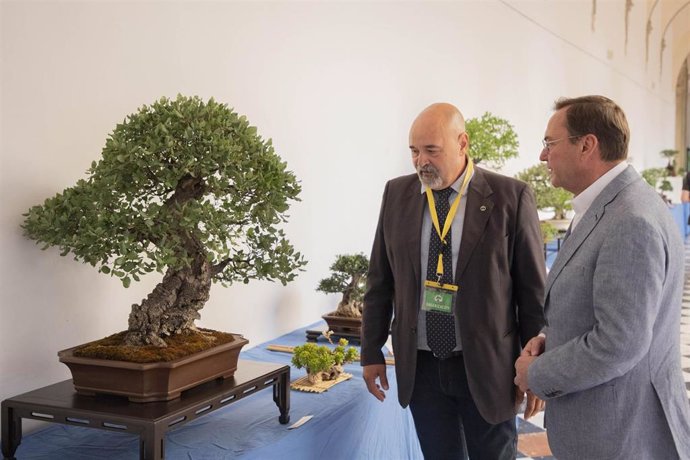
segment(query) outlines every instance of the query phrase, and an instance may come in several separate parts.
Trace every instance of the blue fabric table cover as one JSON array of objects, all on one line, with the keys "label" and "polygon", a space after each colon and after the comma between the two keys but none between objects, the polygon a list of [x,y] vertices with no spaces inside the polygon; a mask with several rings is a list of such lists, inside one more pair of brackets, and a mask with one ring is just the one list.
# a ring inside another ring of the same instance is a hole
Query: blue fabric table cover
[{"label": "blue fabric table cover", "polygon": [[[165,459],[208,460],[239,458],[261,460],[272,459],[423,459],[409,409],[402,409],[397,402],[397,390],[393,367],[387,368],[390,387],[385,402],[381,403],[368,393],[362,379],[360,363],[345,365],[345,371],[354,375],[352,379],[338,384],[321,394],[291,391],[290,425],[282,425],[278,423],[279,410],[273,401],[271,391],[262,391],[170,431],[165,438]],[[17,459],[130,460],[139,458],[139,439],[134,435],[73,426],[50,424],[47,428],[25,436],[16,453]],[[275,363],[290,364],[291,354],[268,351],[265,346],[272,344],[295,346],[305,343],[305,329],[325,330],[325,323],[319,322],[241,352],[241,359]],[[306,415],[314,415],[312,419],[298,429],[288,431],[287,427]],[[291,367],[291,380],[304,376],[306,371]],[[327,343],[322,336],[318,342]]]}]

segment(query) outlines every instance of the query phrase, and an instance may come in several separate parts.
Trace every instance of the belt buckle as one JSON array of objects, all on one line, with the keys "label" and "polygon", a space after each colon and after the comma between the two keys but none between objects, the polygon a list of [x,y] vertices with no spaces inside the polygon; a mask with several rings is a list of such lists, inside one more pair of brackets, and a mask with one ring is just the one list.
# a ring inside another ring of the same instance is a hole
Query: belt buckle
[{"label": "belt buckle", "polygon": [[436,359],[441,360],[445,360],[447,359],[456,357],[461,356],[462,352],[463,351],[454,351],[456,350],[449,352],[445,357],[441,357],[439,356],[434,352],[432,352],[432,354]]}]

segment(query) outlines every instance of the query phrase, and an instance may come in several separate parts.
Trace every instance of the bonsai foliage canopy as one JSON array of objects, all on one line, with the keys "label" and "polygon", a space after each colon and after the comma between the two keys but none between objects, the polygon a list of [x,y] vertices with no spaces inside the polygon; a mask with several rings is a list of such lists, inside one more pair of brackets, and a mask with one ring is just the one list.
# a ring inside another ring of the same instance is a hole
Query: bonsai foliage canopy
[{"label": "bonsai foliage canopy", "polygon": [[91,264],[103,273],[120,278],[125,288],[145,274],[155,271],[165,273],[163,280],[139,305],[133,304],[129,320],[128,345],[152,344],[164,347],[164,337],[194,329],[194,321],[208,298],[212,280],[228,285],[236,281],[247,283],[252,279],[291,281],[306,262],[287,240],[280,226],[286,221],[289,202],[297,200],[301,188],[294,175],[274,151],[271,141],[263,139],[245,117],[216,101],[178,95],[174,100],[163,98],[127,117],[108,137],[100,160],[92,162],[87,177],[28,211],[23,226],[26,235],[47,247],[58,246],[63,256],[71,253],[76,260]]},{"label": "bonsai foliage canopy", "polygon": [[348,255],[337,255],[334,263],[330,266],[331,276],[320,281],[316,291],[328,293],[342,293],[342,298],[336,310],[333,314],[338,316],[355,317],[361,317],[362,301],[366,285],[366,279],[369,263],[368,259],[363,253]]},{"label": "bonsai foliage canopy", "polygon": [[676,176],[677,173],[676,168],[676,158],[678,157],[679,151],[674,149],[665,149],[660,151],[660,156],[667,159],[668,162],[666,167],[667,171],[667,175],[672,176]]},{"label": "bonsai foliage canopy", "polygon": [[331,338],[332,331],[325,331],[324,335],[334,348],[324,345],[318,345],[314,343],[306,343],[294,348],[291,362],[297,369],[306,368],[309,382],[313,384],[323,380],[335,380],[343,371],[343,365],[359,359],[359,352],[353,347],[348,347],[348,342],[345,338],[340,338],[338,344],[334,344]]},{"label": "bonsai foliage canopy", "polygon": [[641,175],[646,182],[654,189],[658,192],[665,202],[669,203],[671,201],[664,192],[670,192],[674,189],[668,178],[669,176],[669,168],[648,168],[641,171]]},{"label": "bonsai foliage canopy", "polygon": [[466,120],[465,127],[467,133],[469,137],[469,155],[474,161],[477,164],[481,163],[491,168],[498,170],[502,168],[507,159],[518,157],[518,151],[519,143],[518,138],[513,126],[507,120],[495,116],[489,112],[485,112],[480,118],[471,118]]},{"label": "bonsai foliage canopy", "polygon": [[566,219],[565,215],[566,211],[572,209],[571,202],[573,194],[560,187],[555,187],[551,184],[549,171],[545,163],[540,163],[522,171],[514,177],[525,182],[530,185],[535,194],[537,209],[554,208],[554,215],[553,219]]}]

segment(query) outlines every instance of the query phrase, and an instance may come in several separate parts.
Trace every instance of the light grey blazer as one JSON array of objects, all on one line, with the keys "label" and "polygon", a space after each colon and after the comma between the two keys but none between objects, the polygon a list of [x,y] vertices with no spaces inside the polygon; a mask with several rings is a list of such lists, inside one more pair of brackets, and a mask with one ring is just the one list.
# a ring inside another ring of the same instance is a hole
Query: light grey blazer
[{"label": "light grey blazer", "polygon": [[629,166],[606,187],[594,201],[570,236],[564,242],[548,276],[545,290],[546,350],[529,368],[528,379],[531,390],[546,401],[545,425],[552,451],[559,460],[639,459],[690,459],[690,407],[681,371],[679,341],[681,299],[684,276],[683,243],[669,210],[655,191]]}]

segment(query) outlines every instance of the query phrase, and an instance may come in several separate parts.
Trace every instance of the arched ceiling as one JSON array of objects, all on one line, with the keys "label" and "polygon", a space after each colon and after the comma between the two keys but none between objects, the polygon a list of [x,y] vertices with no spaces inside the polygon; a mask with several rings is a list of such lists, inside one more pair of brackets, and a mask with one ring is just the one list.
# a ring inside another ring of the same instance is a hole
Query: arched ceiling
[{"label": "arched ceiling", "polygon": [[[648,19],[647,24],[647,37],[648,49],[650,53],[659,53],[661,70],[663,69],[663,63],[671,61],[672,81],[675,82],[683,63],[690,53],[690,0],[647,0]],[[656,34],[652,33],[653,23],[660,24],[661,30]]]}]

